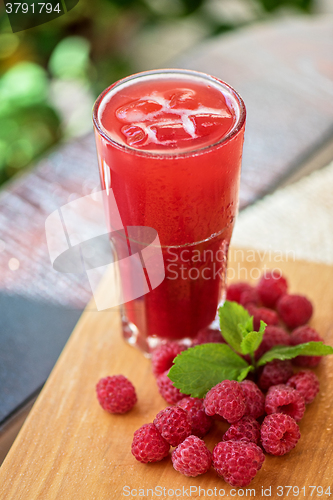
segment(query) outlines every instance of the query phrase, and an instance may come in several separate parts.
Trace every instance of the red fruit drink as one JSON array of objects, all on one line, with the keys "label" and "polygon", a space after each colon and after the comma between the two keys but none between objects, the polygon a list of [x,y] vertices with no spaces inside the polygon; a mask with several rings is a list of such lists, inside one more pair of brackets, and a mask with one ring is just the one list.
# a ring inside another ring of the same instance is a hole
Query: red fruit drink
[{"label": "red fruit drink", "polygon": [[[215,78],[197,72],[181,70],[159,70],[131,76],[109,87],[97,100],[93,111],[102,187],[112,188],[124,226],[149,226],[157,231],[161,244],[165,269],[165,279],[159,286],[141,297],[126,303],[123,309],[123,321],[125,336],[135,336],[137,342],[142,344],[142,339],[179,339],[194,336],[214,320],[218,305],[223,298],[228,248],[237,209],[243,139],[245,123],[245,109],[243,101],[233,89]],[[118,259],[122,257],[121,245],[116,245]]]}]

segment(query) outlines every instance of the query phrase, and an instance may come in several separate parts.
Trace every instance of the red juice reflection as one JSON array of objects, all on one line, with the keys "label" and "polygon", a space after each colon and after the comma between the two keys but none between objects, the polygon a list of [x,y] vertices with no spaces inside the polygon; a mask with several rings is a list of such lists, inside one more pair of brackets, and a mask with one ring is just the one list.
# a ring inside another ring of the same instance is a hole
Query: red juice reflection
[{"label": "red juice reflection", "polygon": [[[103,93],[95,103],[94,118],[102,188],[112,188],[124,226],[146,226],[156,229],[162,248],[166,277],[159,286],[145,295],[124,305],[124,328],[128,336],[133,332],[143,338],[156,336],[165,339],[177,339],[195,336],[199,330],[209,325],[215,318],[218,305],[223,297],[227,254],[237,209],[243,139],[245,123],[245,109],[243,101],[233,89],[213,77],[190,71],[178,70],[161,70],[138,74],[118,82]],[[119,244],[117,251],[120,259],[122,251]]]}]

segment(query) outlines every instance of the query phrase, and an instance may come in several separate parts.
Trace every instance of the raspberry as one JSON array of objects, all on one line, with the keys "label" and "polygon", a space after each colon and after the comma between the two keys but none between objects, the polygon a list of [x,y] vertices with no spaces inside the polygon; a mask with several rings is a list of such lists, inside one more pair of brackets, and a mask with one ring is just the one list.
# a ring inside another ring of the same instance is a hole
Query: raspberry
[{"label": "raspberry", "polygon": [[274,455],[283,455],[287,453],[295,447],[300,437],[300,431],[298,426],[294,419],[288,415],[279,413],[277,413],[266,416],[261,427],[261,439],[263,447],[267,453]]},{"label": "raspberry", "polygon": [[168,378],[168,374],[169,370],[168,370],[157,377],[157,384],[160,395],[170,404],[175,404],[183,398],[188,396],[180,392],[179,388],[174,387],[173,382]]},{"label": "raspberry", "polygon": [[277,311],[281,318],[288,328],[293,329],[299,326],[303,325],[309,321],[311,317],[313,312],[313,308],[311,303],[306,297],[299,295],[292,295],[286,294],[279,299],[277,303]]},{"label": "raspberry", "polygon": [[265,397],[257,385],[253,381],[247,380],[243,380],[240,384],[242,390],[245,397],[246,403],[246,408],[245,415],[249,415],[256,419],[261,416],[265,413]]},{"label": "raspberry", "polygon": [[248,304],[252,304],[256,306],[258,306],[260,302],[260,301],[258,293],[255,288],[251,288],[250,290],[245,290],[245,291],[241,293],[239,302],[242,306],[246,307]]},{"label": "raspberry", "polygon": [[191,429],[192,434],[201,437],[205,436],[211,428],[213,422],[212,418],[208,416],[205,412],[204,408],[203,399],[188,397],[181,399],[177,404],[177,406],[183,408],[188,413],[191,424],[192,430]]},{"label": "raspberry", "polygon": [[258,331],[260,327],[260,320],[264,321],[268,325],[277,325],[279,321],[278,316],[276,312],[270,309],[263,307],[258,308],[252,304],[248,304],[246,308],[251,316],[253,316],[253,327],[255,331]]},{"label": "raspberry", "polygon": [[265,365],[259,377],[258,384],[261,389],[265,391],[271,387],[280,384],[284,384],[293,374],[293,369],[291,361],[287,360],[279,360],[275,359]]},{"label": "raspberry", "polygon": [[274,308],[279,298],[287,292],[288,285],[287,281],[279,272],[269,271],[264,274],[260,280],[256,288],[263,305],[267,307]]},{"label": "raspberry", "polygon": [[201,330],[192,342],[192,346],[199,345],[207,343],[225,343],[225,342],[222,336],[221,331],[208,328]]},{"label": "raspberry", "polygon": [[268,351],[273,347],[277,345],[287,345],[287,346],[291,344],[290,336],[284,329],[277,326],[268,325],[265,330],[262,341],[259,347],[255,353],[255,358],[258,360],[264,353]]},{"label": "raspberry", "polygon": [[305,411],[305,404],[304,397],[296,390],[284,384],[281,384],[270,387],[268,391],[265,402],[265,409],[267,414],[282,413],[290,416],[297,422],[301,420]]},{"label": "raspberry", "polygon": [[156,416],[153,423],[156,427],[162,436],[169,444],[173,446],[177,446],[188,437],[191,433],[191,426],[190,419],[187,412],[183,409],[179,407],[168,407],[165,409],[160,411]]},{"label": "raspberry", "polygon": [[153,374],[157,377],[166,371],[170,369],[173,364],[174,358],[181,352],[187,348],[185,346],[176,342],[167,342],[169,343],[162,344],[155,349],[152,354],[152,366]]},{"label": "raspberry", "polygon": [[309,370],[303,370],[294,375],[287,381],[286,385],[287,385],[297,390],[304,398],[306,405],[312,402],[319,391],[320,386],[318,378],[315,373]]},{"label": "raspberry", "polygon": [[156,462],[161,460],[168,455],[170,446],[167,442],[161,435],[154,425],[151,423],[149,424],[145,424],[133,433],[134,435],[131,449],[132,453],[137,460],[143,463]]},{"label": "raspberry", "polygon": [[223,441],[245,441],[252,442],[258,444],[259,439],[260,435],[260,426],[258,422],[254,418],[250,416],[244,416],[236,423],[232,424],[226,432],[223,437]]},{"label": "raspberry", "polygon": [[237,282],[239,283],[235,283],[231,284],[227,287],[226,300],[240,303],[241,294],[246,291],[251,291],[252,289],[251,285],[245,282]]},{"label": "raspberry", "polygon": [[265,457],[261,449],[255,444],[251,442],[235,441],[218,442],[213,451],[213,465],[218,474],[222,476],[226,482],[233,486],[240,487],[248,486],[257,473],[261,468],[264,461]]},{"label": "raspberry", "polygon": [[224,380],[208,391],[204,401],[205,411],[207,415],[211,416],[216,415],[220,415],[230,423],[236,422],[244,415],[246,408],[246,403],[244,394],[239,383],[232,380]]},{"label": "raspberry", "polygon": [[[290,338],[291,340],[291,345],[298,345],[302,343],[306,343],[312,341],[324,341],[324,339],[320,336],[316,330],[306,325],[296,328],[292,333]],[[306,367],[314,367],[318,365],[322,357],[320,356],[298,356],[292,361],[299,366]]]},{"label": "raspberry", "polygon": [[174,469],[189,477],[195,477],[208,471],[212,463],[212,453],[207,448],[203,440],[196,436],[190,435],[174,450],[171,457]]},{"label": "raspberry", "polygon": [[137,401],[137,398],[134,386],[124,375],[116,375],[114,376],[110,376],[100,379],[96,386],[97,397],[102,408],[110,413],[115,413],[122,414],[132,409]]}]

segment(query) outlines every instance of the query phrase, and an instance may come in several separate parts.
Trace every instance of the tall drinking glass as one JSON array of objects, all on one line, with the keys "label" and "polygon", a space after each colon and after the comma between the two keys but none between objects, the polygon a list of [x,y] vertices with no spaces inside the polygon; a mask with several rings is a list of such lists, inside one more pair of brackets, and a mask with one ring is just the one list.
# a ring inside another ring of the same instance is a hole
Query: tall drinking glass
[{"label": "tall drinking glass", "polygon": [[[199,331],[209,326],[215,319],[218,306],[224,298],[228,248],[237,211],[242,151],[246,112],[243,101],[233,88],[216,78],[195,71],[168,69],[140,73],[118,81],[103,92],[96,101],[93,114],[102,188],[113,193],[125,231],[125,239],[131,239],[125,228],[151,228],[158,233],[165,274],[164,280],[155,288],[149,282],[150,273],[145,270],[149,291],[142,296],[126,302],[122,307],[122,319],[125,338],[147,350],[158,340],[176,340],[195,337]],[[114,247],[120,263],[128,246],[119,234],[114,239]],[[133,239],[143,248],[149,243],[145,238],[139,230]],[[121,277],[123,287],[132,287],[131,279],[124,268]],[[111,211],[107,193],[105,199],[107,213]]]}]

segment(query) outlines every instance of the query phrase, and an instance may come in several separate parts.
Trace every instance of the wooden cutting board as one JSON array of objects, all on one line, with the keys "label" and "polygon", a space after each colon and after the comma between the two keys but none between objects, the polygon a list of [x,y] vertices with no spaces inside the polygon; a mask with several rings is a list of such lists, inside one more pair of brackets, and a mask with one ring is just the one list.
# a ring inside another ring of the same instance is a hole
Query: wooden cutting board
[{"label": "wooden cutting board", "polygon": [[[295,488],[288,495],[293,498],[316,498],[322,489],[312,491],[311,486],[323,487],[323,498],[329,498],[327,487],[333,492],[333,357],[324,359],[316,370],[321,382],[321,391],[313,404],[309,405],[300,426],[302,436],[296,448],[284,457],[267,456],[264,465],[249,487],[238,491],[227,484],[212,470],[196,478],[187,478],[174,470],[169,457],[156,464],[141,464],[135,460],[130,451],[133,432],[143,424],[151,422],[158,411],[167,406],[159,394],[151,370],[150,361],[121,339],[119,315],[114,311],[97,312],[91,303],[82,316],[39,397],[0,470],[0,497],[4,500],[104,500],[128,498],[224,498],[255,497],[286,498],[289,485]],[[327,343],[333,345],[333,267],[297,261],[270,254],[260,254],[245,250],[231,253],[229,272],[253,282],[259,275],[258,269],[278,267],[289,278],[291,291],[306,294],[315,303],[315,313],[311,323],[324,337]],[[95,384],[102,376],[123,373],[133,382],[137,390],[138,402],[134,409],[126,415],[111,415],[103,411],[96,400]],[[221,438],[226,424],[218,423],[205,439],[210,450]]]}]

